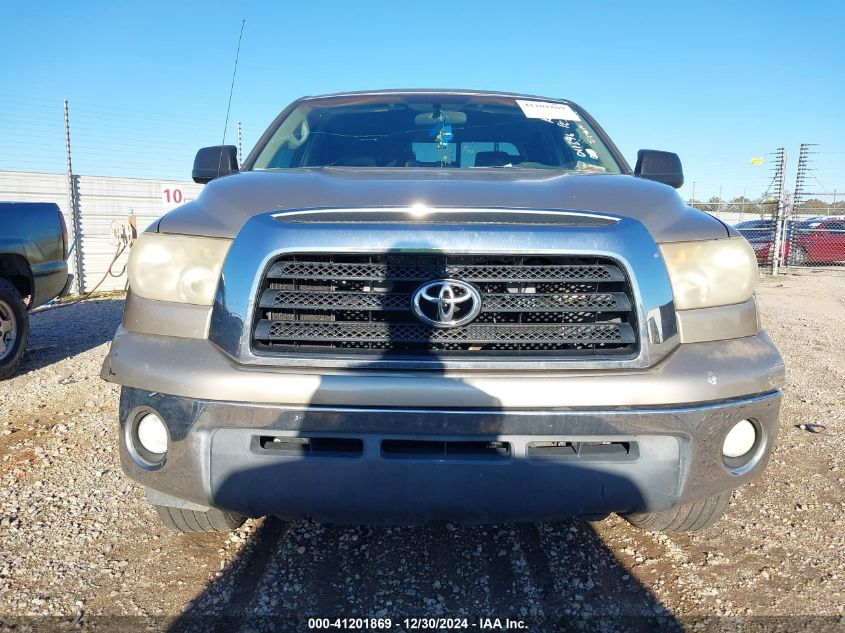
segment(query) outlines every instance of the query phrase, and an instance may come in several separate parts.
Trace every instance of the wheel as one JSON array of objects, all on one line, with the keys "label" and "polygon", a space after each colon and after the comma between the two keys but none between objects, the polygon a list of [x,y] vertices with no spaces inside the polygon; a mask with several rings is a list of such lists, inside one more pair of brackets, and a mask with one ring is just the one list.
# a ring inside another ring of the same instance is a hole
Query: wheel
[{"label": "wheel", "polygon": [[806,266],[808,263],[808,256],[807,252],[805,248],[801,246],[796,246],[793,252],[792,256],[792,260],[791,264],[797,266]]},{"label": "wheel", "polygon": [[235,530],[245,522],[246,517],[214,508],[204,512],[167,506],[154,505],[160,519],[165,526],[173,531],[185,533],[226,532]]},{"label": "wheel", "polygon": [[0,278],[0,380],[6,379],[15,374],[23,359],[29,332],[29,323],[27,311],[20,294],[13,284],[4,278]]},{"label": "wheel", "polygon": [[704,530],[715,524],[723,515],[731,497],[732,491],[720,494],[664,511],[647,513],[639,513],[624,515],[624,518],[636,527],[649,531],[662,532],[683,532]]}]

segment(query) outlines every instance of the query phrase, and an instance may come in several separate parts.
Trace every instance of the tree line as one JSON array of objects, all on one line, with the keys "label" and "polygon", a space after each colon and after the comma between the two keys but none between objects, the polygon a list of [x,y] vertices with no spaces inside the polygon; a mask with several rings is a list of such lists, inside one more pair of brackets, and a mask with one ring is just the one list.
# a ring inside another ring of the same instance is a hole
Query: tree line
[{"label": "tree line", "polygon": [[[777,200],[773,198],[760,198],[753,200],[741,195],[731,200],[722,200],[719,196],[714,196],[705,201],[693,199],[687,200],[688,205],[708,213],[729,212],[752,216],[758,216],[762,219],[772,217],[777,209]],[[813,198],[802,201],[795,205],[793,211],[797,215],[845,215],[845,193],[841,200],[837,199],[824,200],[817,198]]]}]

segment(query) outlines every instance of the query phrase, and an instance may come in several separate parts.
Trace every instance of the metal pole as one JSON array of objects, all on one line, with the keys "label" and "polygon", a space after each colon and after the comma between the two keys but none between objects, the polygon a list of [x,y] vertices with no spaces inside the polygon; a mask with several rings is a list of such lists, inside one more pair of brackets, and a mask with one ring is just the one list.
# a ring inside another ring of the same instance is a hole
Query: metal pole
[{"label": "metal pole", "polygon": [[242,134],[241,121],[237,121],[237,159],[239,167],[242,163]]},{"label": "metal pole", "polygon": [[779,151],[779,161],[780,177],[778,185],[779,195],[775,223],[775,237],[773,246],[772,261],[772,275],[776,276],[779,272],[780,254],[781,245],[784,234],[784,226],[787,214],[787,196],[785,188],[786,178],[787,154],[786,148]]},{"label": "metal pole", "polygon": [[83,272],[83,259],[81,251],[81,220],[79,211],[78,194],[75,177],[73,173],[69,118],[69,109],[68,100],[64,99],[64,120],[67,166],[67,182],[68,208],[71,214],[73,235],[74,263],[77,291],[83,295],[85,291]]}]

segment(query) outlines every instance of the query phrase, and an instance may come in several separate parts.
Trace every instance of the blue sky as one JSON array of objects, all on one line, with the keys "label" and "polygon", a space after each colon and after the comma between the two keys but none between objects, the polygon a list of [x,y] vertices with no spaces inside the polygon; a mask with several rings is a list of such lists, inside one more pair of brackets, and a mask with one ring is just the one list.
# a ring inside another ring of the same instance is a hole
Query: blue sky
[{"label": "blue sky", "polygon": [[458,87],[513,91],[571,98],[597,118],[633,165],[639,147],[678,151],[684,163],[687,183],[682,193],[688,197],[695,181],[697,197],[756,195],[768,184],[770,163],[754,167],[749,160],[784,146],[791,152],[790,188],[800,142],[819,143],[810,184],[821,190],[845,190],[845,5],[834,2],[589,3],[555,2],[247,2],[63,2],[44,0],[37,2],[3,2],[0,6],[0,36],[5,53],[0,70],[0,170],[64,171],[62,100],[70,101],[75,170],[81,173],[188,179],[195,149],[220,142],[240,20],[247,18],[227,140],[234,140],[235,120],[243,121],[245,154],[279,110],[301,95],[384,87]]}]

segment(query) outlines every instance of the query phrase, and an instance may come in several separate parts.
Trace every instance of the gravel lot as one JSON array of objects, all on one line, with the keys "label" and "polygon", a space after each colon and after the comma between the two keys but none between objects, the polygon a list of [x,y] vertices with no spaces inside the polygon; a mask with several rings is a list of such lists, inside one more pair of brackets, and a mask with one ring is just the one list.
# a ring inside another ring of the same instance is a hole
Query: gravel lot
[{"label": "gravel lot", "polygon": [[[577,521],[545,524],[478,527],[435,525],[418,528],[338,527],[303,521],[288,525],[274,519],[250,521],[234,535],[173,535],[161,527],[139,488],[122,476],[116,452],[118,388],[99,379],[99,369],[122,311],[119,299],[91,301],[32,315],[31,349],[18,377],[0,384],[0,626],[47,628],[63,623],[91,629],[305,629],[303,618],[373,616],[394,618],[429,616],[518,618],[532,630],[650,630],[655,626],[712,630],[741,625],[759,630],[845,630],[845,476],[842,444],[845,434],[845,275],[831,270],[764,279],[758,292],[766,325],[787,360],[787,385],[777,446],[765,478],[736,492],[726,518],[705,534],[663,536],[639,531],[615,516],[593,524]],[[814,434],[803,424],[825,425]],[[249,618],[243,622],[219,617]]]}]

